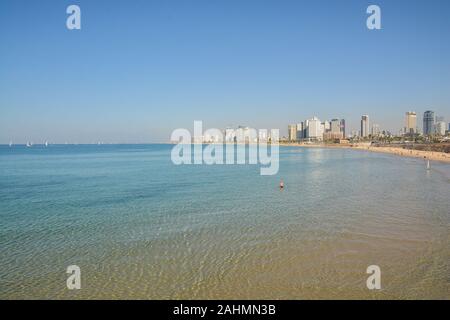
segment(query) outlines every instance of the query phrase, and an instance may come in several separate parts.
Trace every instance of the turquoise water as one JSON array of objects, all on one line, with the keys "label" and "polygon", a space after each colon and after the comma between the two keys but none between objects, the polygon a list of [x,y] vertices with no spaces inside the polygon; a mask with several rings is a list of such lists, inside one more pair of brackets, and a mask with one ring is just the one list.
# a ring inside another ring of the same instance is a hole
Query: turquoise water
[{"label": "turquoise water", "polygon": [[[171,145],[52,145],[48,147],[0,146],[0,298],[50,299],[105,298],[137,299],[262,298],[268,299],[367,298],[449,298],[450,224],[450,164],[432,163],[432,171],[427,171],[422,160],[351,150],[281,147],[280,152],[280,170],[277,176],[260,176],[260,165],[173,165],[170,159]],[[371,291],[366,288],[366,267],[373,264],[379,265],[382,273],[382,291]],[[66,289],[66,267],[77,264],[81,269],[82,290]],[[277,189],[281,177],[285,183],[285,191]]]}]

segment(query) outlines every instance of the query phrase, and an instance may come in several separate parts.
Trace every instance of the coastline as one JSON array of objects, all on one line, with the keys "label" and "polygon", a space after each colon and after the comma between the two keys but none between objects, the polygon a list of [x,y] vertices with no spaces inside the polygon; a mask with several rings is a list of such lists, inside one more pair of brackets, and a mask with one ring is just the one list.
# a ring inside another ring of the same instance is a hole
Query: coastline
[{"label": "coastline", "polygon": [[390,154],[391,154],[403,157],[410,157],[443,162],[450,163],[450,154],[443,152],[430,151],[416,150],[409,150],[398,147],[388,147],[384,146],[382,147],[372,146],[368,144],[349,144],[345,145],[331,144],[313,144],[291,143],[280,143],[280,146],[304,147],[311,148],[337,148],[357,150]]},{"label": "coastline", "polygon": [[[337,149],[348,149],[365,151],[383,153],[395,155],[403,157],[418,158],[426,160],[436,161],[450,163],[450,153],[434,151],[415,150],[405,149],[400,147],[386,146],[373,146],[367,143],[351,144],[325,144],[327,143],[317,144],[293,143],[280,142],[278,146],[291,147],[320,148]],[[166,142],[164,143],[106,143],[101,145],[165,145],[173,145],[178,143],[172,142]],[[70,144],[68,145],[91,146],[96,146],[98,145],[93,143],[91,144]],[[67,144],[52,144],[52,146],[64,146]],[[25,144],[16,144],[13,146],[18,146],[25,147]],[[8,144],[0,144],[0,147],[8,147]],[[42,144],[37,144],[33,146],[45,146]],[[201,143],[207,146],[208,143]],[[191,143],[195,145],[200,143]],[[248,145],[244,143],[243,145]]]}]

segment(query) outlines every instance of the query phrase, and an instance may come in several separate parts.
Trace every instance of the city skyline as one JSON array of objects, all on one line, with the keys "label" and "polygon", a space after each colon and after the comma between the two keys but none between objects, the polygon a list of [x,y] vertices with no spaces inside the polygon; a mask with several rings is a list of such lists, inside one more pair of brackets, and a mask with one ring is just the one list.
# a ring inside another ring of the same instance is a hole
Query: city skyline
[{"label": "city skyline", "polygon": [[[190,126],[194,120],[201,120],[209,127],[222,128],[244,124],[254,128],[280,128],[280,136],[287,135],[287,125],[295,119],[308,119],[315,115],[321,119],[341,118],[346,120],[347,133],[360,129],[360,116],[366,114],[383,129],[396,133],[404,127],[404,110],[415,110],[419,120],[425,110],[432,110],[449,121],[450,117],[450,57],[450,45],[443,37],[450,29],[450,21],[444,16],[450,9],[449,1],[436,1],[432,6],[426,1],[376,1],[382,11],[382,30],[367,30],[367,2],[354,0],[341,7],[336,1],[301,2],[289,1],[282,4],[276,2],[236,1],[212,3],[201,0],[195,8],[178,1],[164,4],[160,3],[137,2],[132,6],[125,1],[116,1],[108,5],[90,1],[78,1],[82,14],[82,30],[68,30],[65,26],[67,1],[48,1],[41,3],[18,1],[0,3],[0,46],[2,50],[0,65],[0,140],[1,144],[51,141],[57,143],[94,143],[98,141],[118,143],[166,142],[174,129]],[[420,25],[411,25],[409,20],[413,16],[420,20]]]},{"label": "city skyline", "polygon": [[[371,115],[360,115],[360,130],[349,130],[346,119],[340,118],[335,118],[323,120],[314,115],[308,119],[292,124],[287,124],[287,135],[280,134],[280,139],[286,139],[289,141],[299,141],[308,138],[317,141],[326,140],[324,134],[328,132],[328,139],[344,139],[356,137],[360,137],[364,138],[386,133],[389,135],[400,136],[411,134],[415,134],[428,135],[437,133],[443,136],[450,131],[450,120],[442,116],[438,115],[432,110],[423,111],[423,117],[420,117],[420,112],[410,111],[405,112],[404,126],[395,131],[388,130],[378,123],[371,122]],[[93,140],[89,142],[67,141],[62,142],[54,140],[45,139],[41,141],[28,140],[19,142],[11,140],[7,142],[0,142],[0,145],[25,144],[74,144],[102,144],[129,143],[133,144],[138,143],[164,143],[171,142],[170,138],[161,142],[150,142],[146,141],[132,142],[120,142],[97,140]],[[238,128],[258,129],[250,126],[234,125],[230,125],[219,130]],[[424,124],[419,127],[418,120]],[[279,127],[270,129],[278,129],[282,132]],[[340,133],[339,137],[334,134]]]},{"label": "city skyline", "polygon": [[450,130],[450,122],[446,122],[445,117],[438,115],[432,110],[428,110],[423,113],[422,121],[423,125],[419,126],[417,122],[417,117],[418,113],[414,111],[409,111],[405,112],[404,126],[395,132],[385,129],[378,123],[371,122],[369,115],[361,115],[360,126],[360,130],[347,131],[346,120],[337,118],[322,121],[316,116],[296,124],[289,124],[287,136],[283,137],[288,141],[316,141],[337,140],[357,137],[362,138],[376,137],[382,135],[402,137],[400,136],[422,135],[427,136],[436,134],[445,137]]}]

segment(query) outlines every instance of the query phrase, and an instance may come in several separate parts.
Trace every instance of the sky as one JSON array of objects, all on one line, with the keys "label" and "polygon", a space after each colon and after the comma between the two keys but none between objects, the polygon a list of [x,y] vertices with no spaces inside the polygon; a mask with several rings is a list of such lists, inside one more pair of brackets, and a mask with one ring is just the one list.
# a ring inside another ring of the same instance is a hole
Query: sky
[{"label": "sky", "polygon": [[[372,123],[378,123],[381,129],[397,133],[404,124],[405,111],[417,111],[420,127],[423,112],[431,109],[450,123],[450,0],[345,0],[310,0],[306,1],[268,0],[124,0],[42,1],[1,0],[0,5],[0,143],[16,142],[93,143],[99,141],[114,143],[164,142],[169,140],[171,132],[178,128],[193,129],[193,120],[202,120],[204,129],[243,125],[259,129],[279,128],[282,136],[287,133],[287,125],[317,116],[321,119],[346,118],[347,131],[359,128],[361,115],[368,114]],[[81,30],[69,30],[66,26],[66,7],[76,3],[81,9]],[[381,7],[381,30],[369,30],[366,26],[367,8],[371,3]]]}]

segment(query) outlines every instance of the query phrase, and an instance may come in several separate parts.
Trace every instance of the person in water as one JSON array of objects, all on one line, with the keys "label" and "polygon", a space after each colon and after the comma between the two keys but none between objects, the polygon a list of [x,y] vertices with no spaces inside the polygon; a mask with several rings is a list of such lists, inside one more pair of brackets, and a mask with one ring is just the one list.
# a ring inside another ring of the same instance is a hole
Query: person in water
[{"label": "person in water", "polygon": [[281,179],[280,183],[279,187],[280,185],[280,189],[283,189],[284,188],[284,184],[283,179]]}]

